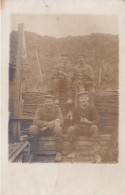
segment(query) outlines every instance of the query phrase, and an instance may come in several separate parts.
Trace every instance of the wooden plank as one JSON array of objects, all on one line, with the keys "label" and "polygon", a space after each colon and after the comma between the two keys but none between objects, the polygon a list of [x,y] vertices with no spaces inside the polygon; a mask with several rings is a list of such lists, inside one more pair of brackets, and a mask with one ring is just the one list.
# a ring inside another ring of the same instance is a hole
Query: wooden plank
[{"label": "wooden plank", "polygon": [[55,155],[56,153],[56,151],[55,150],[49,151],[51,150],[44,150],[40,151],[42,150],[38,151],[39,150],[35,151],[36,156],[37,154],[42,155]]},{"label": "wooden plank", "polygon": [[73,159],[66,158],[68,157],[65,155],[63,155],[63,160],[61,161],[65,162],[69,163],[67,162],[72,163],[79,162],[86,163],[90,163],[91,161],[91,155],[84,155],[78,156]]},{"label": "wooden plank", "polygon": [[14,162],[14,161],[17,157],[23,150],[23,149],[29,145],[29,142],[25,142],[25,144],[24,142],[22,146],[21,144],[21,146],[9,159],[10,162]]},{"label": "wooden plank", "polygon": [[[48,150],[39,150],[35,151],[35,154],[38,155],[38,154],[41,155],[53,155],[57,153],[56,150],[50,150],[52,151]],[[91,151],[85,150],[84,151],[80,151],[78,152],[82,155],[91,155],[95,153],[94,150],[89,150]],[[62,151],[62,154],[65,155],[66,155],[70,152],[72,151],[70,150],[66,151]]]},{"label": "wooden plank", "polygon": [[[56,150],[37,150],[36,149],[35,154],[47,155],[51,155],[56,154]],[[95,151],[93,150],[80,150],[78,151],[79,155],[91,155],[95,154]],[[71,153],[71,150],[66,150],[68,151],[64,150],[62,152],[63,155],[67,155],[70,151]],[[107,150],[102,150],[103,152]]]},{"label": "wooden plank", "polygon": [[11,144],[9,146],[9,158],[20,148],[23,143],[21,142],[22,143],[15,142],[17,143]]},{"label": "wooden plank", "polygon": [[11,115],[10,120],[33,120],[33,116],[24,116],[16,117],[12,116]]},{"label": "wooden plank", "polygon": [[[82,140],[87,141],[93,141],[94,142],[100,140],[106,140],[104,141],[110,140],[111,136],[112,135],[101,135],[99,138],[98,140],[98,138],[96,139],[89,138],[85,136],[81,136],[77,137],[77,140],[82,141]],[[42,137],[34,138],[40,141],[54,141],[55,139],[54,135],[53,137],[51,136],[52,137],[48,136],[44,136],[46,137]],[[67,135],[63,135],[63,140],[66,140],[64,141],[68,140],[68,136]],[[30,139],[35,139],[33,138],[32,138]]]},{"label": "wooden plank", "polygon": [[24,156],[22,152],[18,155],[20,156],[16,156],[18,157],[13,161],[16,162],[21,162],[22,163],[23,162],[23,158]]},{"label": "wooden plank", "polygon": [[21,62],[22,46],[22,38],[23,24],[19,24],[18,27],[18,43],[17,52],[16,61],[16,65],[15,80],[15,94],[14,109],[14,116],[18,117],[19,115],[19,107],[20,95],[21,79]]},{"label": "wooden plank", "polygon": [[[42,144],[36,143],[31,144],[31,150],[35,151],[39,150],[43,151],[44,150],[48,150],[53,151],[51,150],[56,150],[56,147],[55,142],[49,142],[51,143],[46,142],[42,143],[44,142],[40,143]],[[77,146],[78,150],[87,150],[85,149],[90,150],[95,150],[94,144],[90,145],[80,145],[78,144]],[[63,149],[61,150],[71,150],[71,146],[69,142],[63,142]],[[103,149],[107,149],[108,146],[106,145],[100,145],[100,148],[97,150]]]},{"label": "wooden plank", "polygon": [[[19,24],[18,27],[18,45],[17,49],[16,64],[15,80],[15,90],[14,105],[14,115],[15,117],[19,117],[20,111],[20,100],[21,96],[20,98],[21,81],[21,63],[22,47],[22,38],[23,24]],[[18,134],[17,138],[19,141],[20,133],[20,123],[21,122],[17,121],[17,134]],[[17,141],[16,139],[13,141]]]},{"label": "wooden plank", "polygon": [[20,118],[23,114],[23,110],[24,104],[23,94],[25,93],[25,83],[23,82],[21,82],[21,86],[20,95],[19,110],[19,116]]},{"label": "wooden plank", "polygon": [[13,124],[12,131],[12,142],[17,142],[18,140],[18,132],[17,131],[18,127],[18,123],[15,121],[13,121],[13,122],[12,126]]},{"label": "wooden plank", "polygon": [[102,140],[110,140],[111,139],[111,135],[109,134],[105,135],[101,135],[100,138]]},{"label": "wooden plank", "polygon": [[34,155],[32,154],[24,154],[23,161],[24,162],[26,163],[27,161],[28,163],[33,161]]},{"label": "wooden plank", "polygon": [[[76,141],[75,143],[82,146],[92,146],[96,144],[105,145],[109,144],[108,143],[107,141],[100,141],[96,143],[97,142],[89,141]],[[55,145],[56,141],[57,140],[47,141],[38,141],[34,140],[36,141],[31,141],[29,142],[33,145],[39,145],[44,146],[42,145],[50,146]],[[63,141],[63,144],[66,145],[70,145],[70,142],[68,141]]]}]

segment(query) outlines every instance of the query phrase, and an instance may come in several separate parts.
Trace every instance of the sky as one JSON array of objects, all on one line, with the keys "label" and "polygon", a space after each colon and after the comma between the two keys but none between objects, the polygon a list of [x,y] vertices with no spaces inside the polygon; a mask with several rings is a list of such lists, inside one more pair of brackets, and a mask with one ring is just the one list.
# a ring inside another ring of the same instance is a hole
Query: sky
[{"label": "sky", "polygon": [[97,15],[62,15],[50,14],[46,15],[40,14],[22,14],[24,15],[18,14],[13,14],[11,17],[11,32],[12,30],[16,30],[18,29],[18,25],[19,23],[23,23],[25,27],[25,31],[35,32],[43,36],[49,36],[58,38],[62,37],[73,36],[82,36],[87,35],[93,33],[101,33],[114,34],[118,34],[118,18],[117,16]]}]

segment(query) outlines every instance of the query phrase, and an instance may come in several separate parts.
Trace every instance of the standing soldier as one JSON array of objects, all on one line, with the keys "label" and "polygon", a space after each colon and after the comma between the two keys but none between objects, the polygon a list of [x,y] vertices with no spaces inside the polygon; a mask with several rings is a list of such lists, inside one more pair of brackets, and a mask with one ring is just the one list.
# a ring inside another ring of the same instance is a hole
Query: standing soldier
[{"label": "standing soldier", "polygon": [[34,124],[29,127],[29,131],[32,135],[45,136],[49,135],[50,136],[55,136],[56,140],[56,148],[57,154],[56,152],[56,157],[55,161],[61,161],[62,157],[61,153],[62,147],[62,137],[63,133],[62,128],[63,121],[62,114],[60,107],[58,105],[54,105],[54,96],[50,95],[45,95],[45,101],[44,105],[40,105],[37,109],[34,118],[33,123]]},{"label": "standing soldier", "polygon": [[72,152],[66,157],[70,158],[74,158],[75,156],[75,151],[74,153],[75,147],[75,137],[78,136],[84,136],[93,137],[93,138],[98,136],[99,134],[99,126],[98,128],[99,122],[99,118],[98,113],[95,107],[89,104],[89,97],[88,92],[81,92],[79,93],[78,94],[78,103],[79,103],[77,107],[75,107],[73,113],[73,117],[72,122],[73,120],[73,125],[69,127],[67,131],[70,143],[72,148]]},{"label": "standing soldier", "polygon": [[77,91],[83,90],[88,91],[89,94],[90,104],[94,105],[95,103],[95,78],[94,73],[92,67],[88,64],[86,62],[86,53],[82,54],[79,54],[79,63],[74,70],[74,75],[76,82]]},{"label": "standing soldier", "polygon": [[71,65],[68,60],[68,55],[64,53],[62,54],[61,55],[61,63],[57,64],[59,65],[54,66],[53,73],[52,72],[52,77],[54,85],[54,91],[56,99],[55,98],[55,103],[58,104],[59,104],[59,92],[61,87],[59,86],[63,86],[66,91],[67,97],[68,97],[67,102],[67,104],[71,104],[72,102],[72,97],[71,99],[72,91],[72,85],[73,73],[73,69]]}]

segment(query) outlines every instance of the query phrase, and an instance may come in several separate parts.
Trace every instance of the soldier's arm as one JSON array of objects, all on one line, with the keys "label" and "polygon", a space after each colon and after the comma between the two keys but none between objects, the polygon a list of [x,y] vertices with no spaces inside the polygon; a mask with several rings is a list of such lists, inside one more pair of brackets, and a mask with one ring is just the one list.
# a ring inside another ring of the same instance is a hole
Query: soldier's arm
[{"label": "soldier's arm", "polygon": [[76,69],[76,67],[73,67],[72,71],[73,69],[73,79],[76,79],[78,75]]},{"label": "soldier's arm", "polygon": [[42,107],[40,106],[39,106],[36,111],[33,121],[33,124],[41,128],[44,127],[45,127],[49,124],[48,123],[47,121],[43,121],[41,118],[42,111]]},{"label": "soldier's arm", "polygon": [[94,72],[91,66],[89,64],[89,77],[93,82],[95,79],[95,77]]},{"label": "soldier's arm", "polygon": [[53,79],[57,77],[58,75],[58,66],[56,66],[58,65],[54,66],[52,70],[51,79]]},{"label": "soldier's arm", "polygon": [[70,63],[67,74],[70,79],[71,77],[71,80],[74,76],[74,68]]},{"label": "soldier's arm", "polygon": [[61,123],[62,126],[63,124],[63,117],[61,109],[58,105],[54,105],[56,106],[56,119],[60,119]]}]

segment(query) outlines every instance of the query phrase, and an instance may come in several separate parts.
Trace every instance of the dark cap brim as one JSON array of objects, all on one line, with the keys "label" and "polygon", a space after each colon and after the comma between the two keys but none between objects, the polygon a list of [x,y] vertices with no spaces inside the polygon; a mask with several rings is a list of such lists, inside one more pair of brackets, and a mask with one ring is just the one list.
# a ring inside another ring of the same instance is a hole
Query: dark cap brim
[{"label": "dark cap brim", "polygon": [[80,92],[76,95],[80,96],[85,95],[89,95],[88,92]]},{"label": "dark cap brim", "polygon": [[46,100],[46,98],[54,99],[54,96],[50,95],[45,95],[43,96]]},{"label": "dark cap brim", "polygon": [[62,54],[61,55],[61,56],[65,56],[68,57],[68,54],[64,53]]}]

